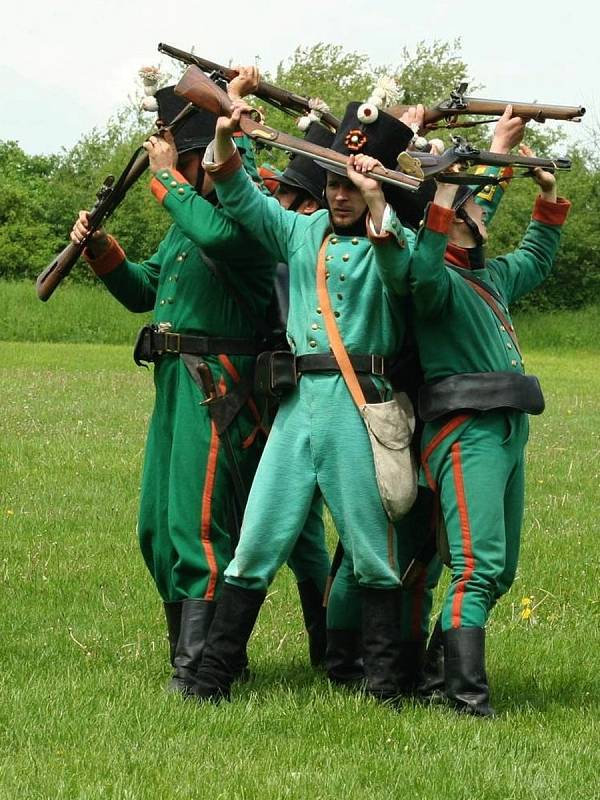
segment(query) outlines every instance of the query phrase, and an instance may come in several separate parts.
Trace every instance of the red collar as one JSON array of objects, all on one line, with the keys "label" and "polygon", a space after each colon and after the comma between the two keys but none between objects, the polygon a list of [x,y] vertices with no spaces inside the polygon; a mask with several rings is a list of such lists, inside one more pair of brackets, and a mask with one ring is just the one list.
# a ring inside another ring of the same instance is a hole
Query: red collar
[{"label": "red collar", "polygon": [[448,243],[445,253],[445,260],[452,265],[465,269],[470,269],[470,261],[468,251],[464,248],[462,248],[452,243]]}]

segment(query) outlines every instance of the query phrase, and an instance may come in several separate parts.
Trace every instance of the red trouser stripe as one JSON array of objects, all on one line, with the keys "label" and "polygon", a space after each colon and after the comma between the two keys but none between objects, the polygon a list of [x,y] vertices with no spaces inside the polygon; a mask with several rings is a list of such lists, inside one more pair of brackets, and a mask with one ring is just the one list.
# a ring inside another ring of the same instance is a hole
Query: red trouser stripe
[{"label": "red trouser stripe", "polygon": [[[269,430],[262,422],[260,413],[252,396],[250,396],[247,402],[250,410],[257,424],[256,428],[253,432],[242,445],[244,449],[252,444],[258,431],[261,430],[265,436],[268,436]],[[240,375],[231,361],[226,355],[218,355],[219,360],[232,379],[237,383],[240,381]]]},{"label": "red trouser stripe", "polygon": [[472,415],[467,414],[459,414],[448,421],[433,438],[424,450],[421,457],[421,461],[429,487],[432,491],[436,491],[437,487],[432,475],[428,462],[429,458],[433,452],[444,439]]},{"label": "red trouser stripe", "polygon": [[209,600],[214,599],[218,575],[218,568],[210,535],[211,529],[212,502],[215,480],[217,462],[220,442],[214,422],[211,421],[211,437],[206,472],[202,501],[201,528],[201,540],[210,573],[207,590],[204,599]]},{"label": "red trouser stripe", "polygon": [[473,575],[475,564],[472,549],[471,531],[464,487],[464,481],[462,468],[460,442],[452,444],[451,451],[452,467],[459,515],[463,553],[465,561],[465,567],[461,578],[456,587],[452,605],[452,612],[451,623],[453,628],[460,628],[462,606],[466,585]]}]

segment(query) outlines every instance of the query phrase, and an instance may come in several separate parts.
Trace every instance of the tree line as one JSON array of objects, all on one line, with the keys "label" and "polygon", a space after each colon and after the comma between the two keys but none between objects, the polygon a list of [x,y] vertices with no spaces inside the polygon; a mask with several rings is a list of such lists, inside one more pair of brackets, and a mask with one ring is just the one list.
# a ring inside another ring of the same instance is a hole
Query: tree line
[{"label": "tree line", "polygon": [[[118,175],[152,127],[152,117],[139,111],[139,96],[130,100],[103,128],[86,133],[73,147],[51,155],[28,155],[14,141],[0,141],[0,278],[33,280],[64,246],[78,209],[92,206],[95,192],[108,174]],[[365,54],[347,52],[340,46],[322,43],[309,48],[300,47],[265,79],[302,95],[322,97],[340,117],[348,101],[366,99],[380,74],[394,74],[403,94],[400,102],[430,104],[448,95],[469,73],[457,42],[419,43],[412,52],[404,48],[398,65],[373,65]],[[600,294],[600,270],[597,264],[598,231],[597,221],[600,216],[600,162],[593,148],[577,147],[568,153],[574,163],[571,172],[559,175],[559,193],[574,203],[553,274],[538,290],[523,301],[521,307],[543,310],[580,307],[597,301]],[[107,226],[123,245],[130,259],[140,260],[152,254],[171,221],[148,192],[148,180],[141,179],[130,192]],[[489,255],[510,251],[518,245],[528,221],[535,191],[531,181],[516,178],[511,185],[490,230]],[[540,155],[562,154],[564,147],[561,134],[534,123],[527,127],[526,141]],[[491,126],[483,125],[467,129],[465,135],[476,146],[485,147],[491,139]],[[268,124],[298,134],[292,118],[266,107]],[[269,161],[283,168],[286,156],[276,151],[259,150],[257,162]],[[85,266],[74,269],[71,279],[82,282],[94,280]],[[469,92],[474,95],[483,87],[471,81]],[[436,135],[449,142],[450,131],[438,131]],[[514,100],[521,99],[515,86]]]}]

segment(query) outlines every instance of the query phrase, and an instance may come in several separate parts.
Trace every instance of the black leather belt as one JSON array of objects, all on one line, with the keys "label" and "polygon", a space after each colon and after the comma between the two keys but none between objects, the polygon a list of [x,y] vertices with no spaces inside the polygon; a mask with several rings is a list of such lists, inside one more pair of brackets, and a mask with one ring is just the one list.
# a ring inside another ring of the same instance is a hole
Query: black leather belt
[{"label": "black leather belt", "polygon": [[512,408],[531,414],[539,414],[543,412],[545,405],[543,394],[538,380],[535,376],[508,372],[491,372],[485,373],[459,374],[447,377],[435,383],[422,386],[419,390],[418,405],[419,414],[425,422],[432,421],[451,412],[466,410],[483,411],[505,408]]},{"label": "black leather belt", "polygon": [[[338,364],[335,358],[332,354],[309,354],[296,357],[296,369],[298,373],[329,371],[340,372]],[[385,373],[387,365],[383,356],[377,355],[354,355],[350,354],[350,361],[355,371],[361,373],[366,373],[382,377]]]},{"label": "black leather belt", "polygon": [[134,360],[139,366],[144,362],[153,361],[166,354],[186,354],[199,356],[212,354],[217,355],[251,355],[255,356],[264,349],[264,344],[258,343],[249,339],[225,337],[210,337],[157,331],[150,326],[145,326],[139,332],[134,351]]}]

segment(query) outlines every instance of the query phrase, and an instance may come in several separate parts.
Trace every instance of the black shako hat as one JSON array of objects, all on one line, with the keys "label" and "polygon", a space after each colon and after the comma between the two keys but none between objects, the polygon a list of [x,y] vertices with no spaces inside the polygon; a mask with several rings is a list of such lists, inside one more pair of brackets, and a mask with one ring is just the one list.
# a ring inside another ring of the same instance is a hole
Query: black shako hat
[{"label": "black shako hat", "polygon": [[[216,124],[218,117],[210,112],[198,109],[196,113],[187,118],[177,129],[174,135],[176,147],[179,154],[198,149],[205,149],[214,138]],[[158,117],[163,123],[168,124],[188,105],[188,100],[174,94],[174,86],[166,86],[157,91],[155,95],[158,105]]]},{"label": "black shako hat", "polygon": [[[280,176],[275,176],[270,180],[298,189],[304,190],[321,204],[326,180],[326,171],[308,156],[297,154],[292,154],[288,165]],[[318,122],[313,121],[305,133],[304,140],[310,143],[329,148],[334,138],[334,133]]]},{"label": "black shako hat", "polygon": [[[352,154],[364,154],[376,158],[387,168],[398,170],[397,156],[407,148],[414,136],[413,130],[402,122],[370,104],[352,102],[348,105],[330,149],[348,156]],[[381,184],[386,198],[393,207],[402,222],[416,229],[423,218],[426,205],[432,200],[435,193],[435,185],[433,181],[425,181],[416,193],[388,184]],[[345,168],[328,166],[327,169],[338,174],[346,175]]]},{"label": "black shako hat", "polygon": [[[388,169],[398,169],[397,156],[406,149],[413,137],[412,129],[387,113],[374,107],[367,107],[368,115],[364,114],[366,104],[351,102],[348,106],[330,148],[347,156],[354,154],[363,154],[376,158]],[[346,174],[344,167],[339,167],[339,174]],[[338,173],[338,168],[327,168]]]}]

